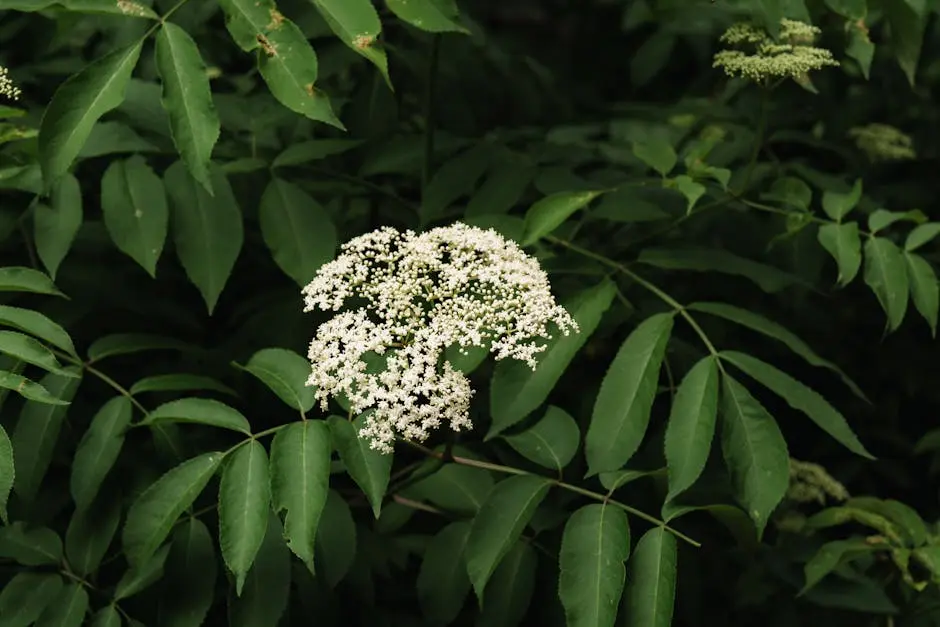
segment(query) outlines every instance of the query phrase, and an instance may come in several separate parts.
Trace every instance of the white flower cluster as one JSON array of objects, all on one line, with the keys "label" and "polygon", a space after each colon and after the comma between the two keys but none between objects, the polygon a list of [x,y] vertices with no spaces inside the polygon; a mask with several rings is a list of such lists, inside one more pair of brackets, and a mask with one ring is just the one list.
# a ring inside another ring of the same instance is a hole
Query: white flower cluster
[{"label": "white flower cluster", "polygon": [[12,100],[17,100],[21,94],[21,90],[19,89],[8,75],[8,70],[6,67],[0,66],[0,96],[4,96]]},{"label": "white flower cluster", "polygon": [[353,413],[369,412],[359,436],[370,439],[372,448],[390,453],[396,435],[419,441],[426,439],[430,431],[445,422],[455,431],[471,427],[468,408],[473,392],[466,377],[443,358],[443,353],[449,346],[487,348],[497,359],[514,358],[536,368],[536,357],[545,347],[544,339],[551,339],[550,322],[566,334],[579,328],[568,312],[555,303],[545,271],[515,244],[495,232],[458,223],[421,234],[384,227],[348,241],[336,259],[320,268],[312,282],[304,288],[305,310],[337,311],[348,305],[358,307],[338,314],[320,326],[308,352],[313,367],[307,385],[316,387],[316,396],[325,410],[329,396],[346,395]]},{"label": "white flower cluster", "polygon": [[742,76],[760,83],[770,78],[801,78],[810,71],[820,69],[826,66],[839,66],[829,50],[810,46],[820,31],[818,28],[798,21],[783,19],[778,40],[774,40],[765,30],[753,24],[741,23],[731,26],[720,38],[721,42],[732,45],[749,45],[755,49],[752,55],[740,50],[726,50],[716,53],[712,67],[722,67],[729,76]]}]

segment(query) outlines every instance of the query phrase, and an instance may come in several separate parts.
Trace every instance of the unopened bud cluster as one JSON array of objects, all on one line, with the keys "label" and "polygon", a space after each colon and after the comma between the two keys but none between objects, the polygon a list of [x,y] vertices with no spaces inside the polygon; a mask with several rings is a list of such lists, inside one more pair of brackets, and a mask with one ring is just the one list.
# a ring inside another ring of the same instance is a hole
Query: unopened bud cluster
[{"label": "unopened bud cluster", "polygon": [[17,87],[8,74],[8,70],[6,67],[0,66],[0,95],[11,100],[17,100],[21,94],[21,90]]},{"label": "unopened bud cluster", "polygon": [[747,52],[740,50],[724,50],[717,53],[713,60],[713,67],[722,67],[729,76],[740,76],[762,83],[771,78],[801,78],[811,71],[828,66],[839,66],[829,50],[811,46],[820,31],[817,27],[797,21],[782,19],[779,37],[775,40],[764,28],[748,23],[739,23],[730,27],[720,38],[721,43],[749,48]]},{"label": "unopened bud cluster", "polygon": [[311,283],[304,288],[305,310],[343,311],[320,326],[308,350],[312,371],[306,385],[316,387],[316,396],[325,410],[330,396],[345,395],[354,414],[367,412],[360,436],[371,440],[371,447],[389,453],[397,435],[421,442],[442,423],[457,431],[470,428],[469,407],[473,391],[466,376],[443,358],[447,347],[485,347],[498,359],[514,358],[536,368],[536,357],[551,337],[550,324],[565,334],[578,330],[574,319],[554,301],[547,276],[535,259],[526,255],[518,245],[495,232],[458,223],[419,234],[384,227],[348,241],[336,259],[322,266]]},{"label": "unopened bud cluster", "polygon": [[825,468],[815,463],[805,462],[790,458],[790,483],[786,497],[792,501],[802,503],[814,502],[824,505],[827,500],[844,501],[850,496],[845,486],[831,476]]},{"label": "unopened bud cluster", "polygon": [[874,123],[861,127],[850,128],[849,134],[855,141],[858,148],[864,152],[873,161],[892,161],[912,159],[916,158],[912,138],[894,127],[885,124]]}]

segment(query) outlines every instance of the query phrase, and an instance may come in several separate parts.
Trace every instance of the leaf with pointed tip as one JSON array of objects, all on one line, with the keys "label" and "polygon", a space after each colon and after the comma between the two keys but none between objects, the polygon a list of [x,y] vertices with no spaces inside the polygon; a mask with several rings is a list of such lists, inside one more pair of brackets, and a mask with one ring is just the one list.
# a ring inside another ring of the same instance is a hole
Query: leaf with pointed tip
[{"label": "leaf with pointed tip", "polygon": [[295,352],[281,348],[268,348],[256,351],[243,368],[261,381],[283,401],[293,408],[303,412],[310,411],[315,403],[314,389],[305,384],[310,371],[310,365],[308,361]]},{"label": "leaf with pointed tip", "polygon": [[590,424],[585,440],[585,455],[589,465],[588,475],[619,469],[629,460],[639,447],[648,427],[651,409],[657,389],[661,365],[673,325],[674,318],[672,312],[652,316],[641,323],[625,340],[605,375],[596,399]]},{"label": "leaf with pointed tip", "polygon": [[88,610],[89,600],[88,594],[82,585],[76,582],[70,582],[64,586],[64,590],[59,593],[56,598],[43,612],[35,623],[35,627],[79,627],[83,624],[85,616]]},{"label": "leaf with pointed tip", "polygon": [[124,526],[122,538],[125,554],[132,565],[139,565],[151,558],[166,538],[176,521],[185,509],[189,507],[204,488],[225,457],[221,452],[210,452],[188,460],[167,472],[140,494],[131,506]]},{"label": "leaf with pointed tip", "polygon": [[357,530],[349,506],[339,493],[330,489],[322,513],[315,540],[316,572],[330,588],[334,588],[348,573],[356,556],[357,538]]},{"label": "leaf with pointed tip", "polygon": [[846,193],[835,192],[826,190],[823,194],[822,201],[822,207],[826,214],[833,220],[840,222],[858,203],[861,198],[862,192],[862,180],[857,178],[851,190]]},{"label": "leaf with pointed tip", "polygon": [[580,432],[576,421],[563,409],[549,405],[543,418],[530,428],[518,434],[502,436],[511,447],[528,460],[547,468],[560,471],[571,462],[579,447],[580,441]]},{"label": "leaf with pointed tip", "polygon": [[921,247],[935,238],[940,234],[940,222],[930,222],[925,224],[921,224],[915,227],[908,235],[905,242],[904,250],[908,252],[912,252]]},{"label": "leaf with pointed tip", "polygon": [[118,396],[105,403],[93,418],[78,445],[73,460],[70,485],[70,491],[78,509],[82,510],[90,506],[96,495],[102,482],[118,457],[124,442],[126,429],[132,417],[132,404],[126,396]]},{"label": "leaf with pointed tip", "polygon": [[199,424],[236,431],[247,435],[251,435],[251,429],[248,421],[241,413],[225,404],[211,399],[199,398],[185,398],[166,403],[151,411],[138,426],[145,426],[154,425],[168,422],[173,423],[177,422]]},{"label": "leaf with pointed tip", "polygon": [[151,277],[155,277],[157,264],[164,246],[168,229],[169,215],[165,189],[163,182],[140,155],[135,155],[127,159],[112,161],[102,177],[101,186],[101,206],[104,223],[111,239],[119,250],[140,265]]},{"label": "leaf with pointed tip", "polygon": [[11,266],[0,268],[0,292],[24,292],[65,297],[48,276],[40,271],[29,268]]},{"label": "leaf with pointed tip", "polygon": [[7,581],[0,592],[0,614],[3,626],[18,627],[26,627],[33,624],[39,617],[43,611],[59,597],[63,584],[61,576],[57,574],[29,572],[19,572]]},{"label": "leaf with pointed tip", "polygon": [[525,217],[525,230],[521,246],[528,246],[551,233],[576,211],[585,207],[593,200],[603,193],[602,191],[574,191],[556,193],[541,199],[532,205],[527,211]]},{"label": "leaf with pointed tip", "polygon": [[461,515],[472,516],[478,512],[494,484],[492,476],[487,470],[455,464],[447,464],[429,476],[415,483],[408,491],[417,498],[426,499],[438,507]]},{"label": "leaf with pointed tip", "polygon": [[466,596],[470,589],[470,581],[466,571],[464,555],[465,548],[470,529],[470,523],[460,521],[449,524],[428,541],[421,564],[416,583],[418,599],[424,615],[432,625],[448,625],[455,620],[463,606]]},{"label": "leaf with pointed tip", "polygon": [[822,545],[812,557],[805,563],[804,568],[805,583],[799,594],[803,595],[848,558],[855,557],[873,552],[877,549],[864,538],[852,538],[844,540],[835,540]]},{"label": "leaf with pointed tip", "polygon": [[156,622],[159,627],[198,627],[202,625],[213,602],[218,568],[215,548],[209,531],[204,523],[196,518],[191,518],[181,524],[173,534],[171,546],[164,569],[165,577]]},{"label": "leaf with pointed tip", "polygon": [[109,605],[98,611],[92,618],[91,623],[91,627],[122,627],[122,619],[120,614],[114,605]]},{"label": "leaf with pointed tip", "polygon": [[280,521],[272,512],[265,536],[253,565],[247,576],[241,596],[229,596],[229,624],[233,627],[276,627],[287,607],[291,586],[291,574],[290,553],[284,543]]},{"label": "leaf with pointed tip", "polygon": [[467,571],[478,599],[482,604],[485,586],[502,559],[515,543],[549,490],[550,484],[545,478],[529,475],[521,475],[503,480],[494,487],[473,520],[467,543]]},{"label": "leaf with pointed tip", "polygon": [[115,50],[98,59],[64,82],[56,91],[42,118],[38,142],[39,160],[47,189],[64,174],[78,155],[95,124],[102,115],[120,105],[124,99],[124,93],[140,54],[143,39],[131,45]]},{"label": "leaf with pointed tip", "polygon": [[673,169],[677,162],[678,158],[672,146],[664,139],[657,138],[649,141],[639,142],[634,142],[632,146],[633,154],[641,161],[652,169],[659,173],[662,177],[666,177]]},{"label": "leaf with pointed tip", "polygon": [[381,21],[371,0],[310,0],[314,5],[334,33],[345,45],[371,62],[376,66],[389,86],[392,86],[388,73],[388,65],[385,51],[377,43],[377,39],[381,32]]},{"label": "leaf with pointed tip", "polygon": [[0,519],[5,524],[9,524],[8,513],[7,509],[9,498],[15,479],[15,463],[13,450],[11,441],[5,429],[0,424]]},{"label": "leaf with pointed tip", "polygon": [[37,366],[57,375],[74,378],[80,376],[73,371],[63,368],[52,352],[36,339],[21,333],[12,331],[0,330],[0,352],[22,362]]},{"label": "leaf with pointed tip", "polygon": [[[19,395],[28,400],[44,404],[64,406],[70,403],[58,398],[50,393],[47,389],[40,384],[32,381],[18,374],[11,372],[0,371],[0,399],[4,398],[9,390],[16,391]],[[25,365],[22,361],[18,363]]]},{"label": "leaf with pointed tip", "polygon": [[469,34],[468,30],[459,23],[459,10],[454,0],[386,0],[386,5],[398,18],[424,31],[436,33],[447,32],[457,32]]},{"label": "leaf with pointed tip", "polygon": [[641,625],[645,627],[667,627],[671,626],[674,608],[677,572],[677,543],[674,536],[661,527],[654,527],[645,533],[640,539],[633,552],[625,594],[625,625]]},{"label": "leaf with pointed tip", "polygon": [[216,379],[208,376],[183,373],[167,373],[169,374],[155,375],[145,377],[136,382],[129,390],[131,395],[135,395],[150,392],[169,392],[214,391],[233,396],[239,396],[233,389],[223,384]]},{"label": "leaf with pointed tip", "polygon": [[517,627],[524,619],[529,609],[535,586],[538,561],[537,555],[529,542],[519,540],[503,558],[488,582],[485,593],[486,600],[478,616],[476,623],[477,627]]},{"label": "leaf with pointed tip", "polygon": [[9,326],[28,333],[50,344],[67,352],[74,357],[78,357],[73,343],[67,331],[61,326],[40,312],[28,309],[4,305],[0,305],[0,325]]},{"label": "leaf with pointed tip", "polygon": [[667,270],[685,270],[701,272],[716,272],[746,278],[768,293],[774,293],[795,285],[808,285],[805,280],[772,266],[741,257],[723,249],[717,248],[645,248],[640,254],[638,262]]},{"label": "leaf with pointed tip", "polygon": [[93,342],[88,349],[88,360],[93,363],[108,357],[124,355],[153,350],[171,350],[184,352],[192,349],[192,346],[180,340],[174,338],[152,334],[134,333],[117,333],[104,336]]},{"label": "leaf with pointed tip", "polygon": [[90,507],[84,510],[76,510],[69,523],[65,538],[65,552],[70,567],[78,575],[85,576],[97,570],[114,538],[120,521],[121,511],[121,501],[117,498],[112,498],[105,502],[97,501],[95,507]]},{"label": "leaf with pointed tip", "polygon": [[591,504],[583,507],[573,513],[565,525],[559,556],[559,595],[566,614],[567,627],[613,627],[624,586],[626,574],[624,564],[630,553],[630,530],[626,513],[618,507],[606,504]]},{"label": "leaf with pointed tip", "polygon": [[714,356],[707,356],[699,361],[682,380],[676,392],[668,422],[665,438],[665,454],[667,462],[669,490],[665,502],[670,501],[693,485],[705,467],[711,448],[717,416],[719,372]]},{"label": "leaf with pointed tip", "polygon": [[349,475],[363,491],[368,499],[376,520],[380,516],[382,502],[389,482],[393,454],[386,454],[371,448],[370,442],[358,436],[366,416],[361,416],[353,422],[337,416],[329,416],[328,421],[334,446]]},{"label": "leaf with pointed tip", "polygon": [[170,545],[163,545],[153,555],[139,565],[132,565],[124,574],[115,586],[114,599],[116,601],[136,595],[149,587],[162,578],[164,566],[170,549]]},{"label": "leaf with pointed tip", "polygon": [[937,276],[929,262],[921,256],[905,251],[904,255],[910,286],[910,294],[916,309],[927,322],[930,327],[932,336],[936,336],[938,312],[940,305],[940,291],[938,287]]},{"label": "leaf with pointed tip", "polygon": [[909,296],[909,281],[904,260],[901,252],[893,242],[884,238],[872,237],[865,243],[865,264],[864,279],[876,296],[887,316],[889,331],[894,331],[899,327],[905,317]]},{"label": "leaf with pointed tip", "polygon": [[212,150],[219,136],[220,124],[212,99],[208,75],[196,44],[184,29],[164,20],[156,38],[155,56],[157,69],[163,85],[162,104],[168,114],[173,141],[191,174],[207,191],[212,192],[209,168]]},{"label": "leaf with pointed tip", "polygon": [[52,279],[55,279],[59,266],[70,250],[83,221],[82,196],[78,180],[71,173],[66,173],[52,185],[51,201],[49,205],[36,203],[33,220],[36,252]]},{"label": "leaf with pointed tip", "polygon": [[32,566],[55,565],[61,562],[63,553],[62,541],[54,531],[46,527],[39,527],[27,529],[25,523],[17,522],[11,525],[0,528],[0,557],[11,559],[24,566]]},{"label": "leaf with pointed tip", "polygon": [[725,373],[722,383],[721,404],[722,426],[722,451],[731,477],[735,495],[754,523],[760,538],[772,512],[780,502],[789,486],[789,455],[786,442],[775,420],[759,402],[738,381]]},{"label": "leaf with pointed tip", "polygon": [[271,502],[271,485],[267,457],[264,447],[256,440],[250,440],[231,454],[224,467],[220,483],[219,498],[219,509],[220,547],[225,564],[235,576],[235,594],[240,597],[246,576],[253,563],[263,540],[267,527]]}]

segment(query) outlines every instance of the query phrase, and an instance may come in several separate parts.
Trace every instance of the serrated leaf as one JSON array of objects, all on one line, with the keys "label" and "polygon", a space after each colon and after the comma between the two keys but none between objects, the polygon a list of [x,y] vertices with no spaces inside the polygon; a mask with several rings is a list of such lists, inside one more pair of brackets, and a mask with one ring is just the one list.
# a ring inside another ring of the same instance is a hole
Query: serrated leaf
[{"label": "serrated leaf", "polygon": [[772,512],[782,499],[789,485],[789,455],[786,442],[775,420],[757,400],[753,398],[746,388],[726,373],[722,378],[721,406],[722,424],[722,450],[732,481],[735,496],[753,521],[760,539]]},{"label": "serrated leaf", "polygon": [[138,425],[147,426],[170,422],[175,422],[198,424],[231,430],[250,435],[251,429],[249,422],[241,413],[225,404],[211,399],[199,398],[187,398],[168,402],[151,411]]},{"label": "serrated leaf", "polygon": [[605,280],[597,285],[581,292],[563,304],[565,308],[577,322],[580,331],[566,336],[556,332],[553,339],[548,341],[545,351],[540,354],[535,372],[527,364],[511,360],[504,360],[497,363],[492,374],[490,400],[490,411],[493,421],[485,439],[491,439],[506,429],[521,421],[544,402],[573,358],[584,345],[597,327],[602,317],[612,303],[616,290],[612,282]]},{"label": "serrated leaf", "polygon": [[173,533],[172,542],[165,566],[165,577],[156,622],[159,627],[198,627],[202,625],[214,599],[218,566],[214,545],[209,531],[204,523],[198,519],[192,518],[185,522]]},{"label": "serrated leaf", "polygon": [[172,350],[185,352],[192,350],[192,345],[174,338],[152,334],[124,333],[117,333],[101,337],[88,347],[88,362],[96,362],[108,357],[124,355],[153,350]]},{"label": "serrated leaf", "polygon": [[319,267],[333,258],[337,244],[336,230],[329,214],[318,202],[298,186],[278,178],[273,178],[262,196],[259,211],[259,218],[262,235],[279,268],[299,285],[306,285],[313,277]]},{"label": "serrated leaf", "polygon": [[162,104],[168,114],[173,141],[193,178],[211,193],[212,187],[209,168],[212,150],[219,136],[220,124],[212,99],[207,71],[195,42],[184,29],[168,21],[163,21],[156,38],[155,57],[157,70],[163,83]]},{"label": "serrated leaf", "polygon": [[24,566],[57,565],[62,561],[63,547],[61,539],[53,530],[46,527],[39,527],[28,529],[24,522],[17,522],[12,525],[0,528],[0,557],[11,559]]},{"label": "serrated leaf", "polygon": [[168,544],[162,546],[150,557],[138,565],[132,565],[124,574],[115,586],[114,599],[116,601],[133,596],[148,588],[162,578],[165,564],[170,548]]},{"label": "serrated leaf", "polygon": [[0,271],[0,292],[23,292],[59,296],[65,296],[47,275],[34,269],[21,267],[2,267]]},{"label": "serrated leaf", "polygon": [[824,191],[822,199],[822,206],[826,214],[833,220],[840,222],[853,209],[857,206],[862,194],[862,180],[857,178],[850,192],[842,193],[830,191]]},{"label": "serrated leaf", "polygon": [[674,321],[673,313],[654,315],[642,322],[625,340],[605,375],[595,402],[591,420],[585,439],[585,455],[588,462],[588,476],[601,472],[617,470],[625,464],[639,448],[649,423],[650,413],[658,385],[660,369]]},{"label": "serrated leaf", "polygon": [[73,582],[65,585],[63,590],[57,595],[55,599],[43,612],[35,623],[35,627],[79,627],[83,624],[85,616],[88,610],[89,600],[88,594],[81,584]]},{"label": "serrated leaf", "polygon": [[906,239],[904,249],[908,252],[912,252],[934,239],[940,232],[940,223],[936,222],[928,222],[930,223],[920,224],[911,230]]},{"label": "serrated leaf", "polygon": [[461,515],[472,516],[478,512],[494,484],[491,474],[485,470],[457,464],[447,464],[429,476],[417,482],[410,488],[409,493],[429,501],[439,508]]},{"label": "serrated leaf", "polygon": [[915,306],[918,311],[927,322],[930,327],[932,336],[936,336],[938,312],[940,308],[940,292],[935,271],[927,260],[920,256],[906,251],[904,255],[910,287],[910,294]]},{"label": "serrated leaf", "polygon": [[0,424],[0,519],[5,524],[9,524],[7,507],[8,507],[9,496],[13,487],[15,478],[15,463],[13,450],[11,441],[5,429]]},{"label": "serrated leaf", "polygon": [[873,237],[864,244],[865,260],[864,279],[867,285],[872,289],[888,318],[888,331],[894,331],[899,327],[905,316],[908,303],[909,282],[906,266],[901,252],[893,242],[885,238]]},{"label": "serrated leaf", "polygon": [[528,209],[525,216],[525,230],[521,245],[528,246],[554,231],[559,226],[576,211],[585,207],[593,200],[602,194],[602,191],[572,191],[555,193],[539,200]]},{"label": "serrated leaf", "polygon": [[345,153],[362,145],[364,140],[344,139],[314,139],[303,142],[292,144],[283,150],[272,162],[273,168],[301,165],[314,161],[320,160],[332,155]]},{"label": "serrated leaf", "polygon": [[40,312],[28,309],[4,305],[0,305],[0,325],[9,326],[33,335],[51,345],[61,349],[73,356],[78,357],[73,343],[67,331],[61,326]]},{"label": "serrated leaf", "polygon": [[271,513],[265,536],[253,565],[247,576],[240,596],[229,596],[229,624],[233,627],[276,627],[287,607],[291,586],[290,553],[284,543],[280,521]]},{"label": "serrated leaf", "polygon": [[386,454],[371,448],[370,441],[360,438],[359,433],[365,418],[361,416],[353,422],[337,416],[329,416],[328,421],[334,446],[349,475],[364,492],[371,506],[374,516],[378,519],[390,476],[393,454]]},{"label": "serrated leaf", "polygon": [[805,583],[799,594],[804,594],[835,569],[848,558],[872,552],[877,548],[862,538],[852,538],[845,540],[839,540],[828,542],[819,548],[804,566]]},{"label": "serrated leaf", "polygon": [[[64,406],[70,403],[58,398],[53,395],[40,384],[32,381],[16,373],[0,371],[0,389],[15,391],[24,398],[28,400],[43,404]],[[16,362],[22,364],[24,362]]]},{"label": "serrated leaf", "polygon": [[831,362],[822,358],[811,349],[803,340],[783,326],[754,312],[724,303],[708,302],[699,302],[687,305],[686,309],[700,311],[723,318],[784,343],[789,349],[812,365],[825,368],[837,374],[851,391],[861,399],[867,402],[867,398],[860,388],[837,366]]},{"label": "serrated leaf", "polygon": [[490,579],[485,593],[486,601],[478,616],[476,623],[477,627],[515,627],[520,624],[528,612],[534,591],[538,558],[530,543],[520,540],[513,547],[504,557]]},{"label": "serrated leaf", "polygon": [[827,224],[820,227],[817,234],[818,241],[830,254],[838,265],[838,274],[837,281],[840,286],[845,286],[855,278],[861,266],[862,259],[859,232],[857,223],[851,222],[840,224]]},{"label": "serrated leaf", "polygon": [[388,71],[386,52],[376,43],[381,30],[381,21],[371,0],[310,0],[337,37],[348,47],[374,64],[391,87]]},{"label": "serrated leaf", "polygon": [[264,538],[267,526],[271,502],[271,485],[267,455],[263,446],[256,440],[250,440],[231,454],[223,470],[220,485],[219,500],[220,547],[225,564],[235,576],[236,595],[240,596],[245,579]]},{"label": "serrated leaf", "polygon": [[465,566],[464,552],[470,530],[470,524],[462,521],[449,524],[428,541],[421,564],[416,583],[418,599],[424,615],[432,625],[449,625],[456,619],[463,605],[471,584]]},{"label": "serrated leaf", "polygon": [[564,608],[567,627],[613,627],[623,591],[626,574],[624,564],[630,552],[630,530],[626,514],[620,507],[604,504],[590,504],[579,509],[572,514],[565,526],[559,556],[559,595]]},{"label": "serrated leaf", "polygon": [[66,173],[53,185],[50,206],[39,202],[35,205],[33,221],[36,252],[53,281],[60,265],[68,253],[83,221],[82,197],[79,182],[73,175]]},{"label": "serrated leaf", "polygon": [[693,485],[703,471],[710,452],[717,418],[719,374],[716,361],[713,356],[708,356],[696,363],[682,380],[676,392],[669,418],[665,438],[665,454],[667,462],[669,488],[666,503]]},{"label": "serrated leaf", "polygon": [[58,361],[53,353],[36,339],[18,332],[0,330],[0,353],[7,355],[17,360],[40,367],[57,375],[74,378],[80,376],[72,370],[64,369]]},{"label": "serrated leaf", "polygon": [[[26,501],[32,501],[36,495],[49,467],[67,409],[66,405],[52,404],[31,400],[25,403],[21,411],[12,435],[12,446],[14,451],[28,451],[29,454],[15,456],[15,474],[14,489],[19,496]],[[57,398],[67,403],[76,395],[81,379],[73,376],[67,377],[56,374],[48,374],[41,381],[41,386]],[[71,374],[80,374],[81,370],[76,367],[70,367]]]},{"label": "serrated leaf", "polygon": [[644,163],[657,172],[663,177],[666,177],[674,168],[678,160],[676,153],[672,146],[667,141],[660,139],[653,139],[653,140],[641,142],[634,142],[632,146],[633,154]]},{"label": "serrated leaf", "polygon": [[103,174],[101,185],[101,206],[104,223],[111,239],[119,250],[131,258],[153,278],[156,273],[156,266],[164,246],[168,228],[169,216],[165,189],[162,181],[140,155],[135,155],[126,160],[114,160]]},{"label": "serrated leaf", "polygon": [[357,531],[348,503],[334,490],[330,490],[322,514],[315,541],[316,570],[330,588],[334,588],[347,574],[355,559],[357,542]]},{"label": "serrated leaf", "polygon": [[62,578],[59,574],[26,572],[19,572],[6,582],[0,594],[0,614],[2,618],[4,627],[27,627],[35,622],[41,614],[59,595],[63,586]]},{"label": "serrated leaf", "polygon": [[580,445],[580,430],[575,420],[563,409],[549,405],[543,418],[530,428],[520,433],[503,437],[510,446],[526,459],[544,467],[560,471],[572,460]]},{"label": "serrated leaf", "polygon": [[310,411],[315,403],[314,389],[306,385],[306,380],[309,375],[310,365],[308,361],[295,352],[280,348],[269,348],[257,351],[242,368],[255,376],[289,406],[302,412]]},{"label": "serrated leaf", "polygon": [[386,5],[398,18],[424,31],[437,33],[446,32],[470,33],[467,29],[459,23],[459,12],[456,3],[452,0],[386,0]]},{"label": "serrated leaf", "polygon": [[233,396],[237,396],[236,392],[231,388],[208,376],[202,375],[182,373],[170,373],[159,375],[152,375],[139,380],[129,389],[130,395],[135,395],[150,392],[180,392],[201,391],[205,390],[214,391]]},{"label": "serrated leaf", "polygon": [[750,260],[718,248],[644,248],[637,260],[641,263],[668,270],[685,270],[701,272],[716,272],[746,278],[768,293],[775,293],[785,288],[795,285],[807,285],[800,278],[772,266]]},{"label": "serrated leaf", "polygon": [[117,107],[123,102],[125,89],[141,52],[142,40],[131,45],[115,50],[96,60],[63,83],[56,91],[43,116],[39,132],[38,147],[39,159],[45,184],[48,188],[64,174],[78,155],[98,119],[105,113]]},{"label": "serrated leaf", "polygon": [[529,475],[511,477],[496,484],[472,522],[467,544],[467,571],[476,594],[482,605],[485,586],[502,559],[515,543],[549,490],[550,484],[545,478]]},{"label": "serrated leaf", "polygon": [[85,510],[76,510],[69,523],[65,538],[65,553],[71,569],[80,576],[86,576],[97,570],[114,538],[120,521],[121,511],[121,501],[117,498],[111,498],[102,503],[99,499],[95,507],[90,507]]},{"label": "serrated leaf", "polygon": [[204,488],[223,460],[223,453],[210,452],[188,460],[167,472],[143,492],[131,506],[124,526],[122,538],[125,553],[131,565],[139,565],[150,558],[165,539],[182,512],[189,507]]},{"label": "serrated leaf", "polygon": [[211,175],[214,196],[210,196],[206,190],[193,179],[181,162],[177,161],[167,169],[164,176],[173,204],[173,232],[177,255],[188,277],[201,293],[210,314],[214,311],[219,297],[232,271],[243,244],[244,235],[241,212],[231,187],[223,174],[213,168]]},{"label": "serrated leaf", "polygon": [[307,420],[289,425],[276,434],[271,445],[271,485],[273,509],[278,514],[283,512],[284,524],[284,535],[288,548],[306,565],[310,572],[314,573],[314,550],[317,532],[329,492],[331,448],[330,430],[324,421]]},{"label": "serrated leaf", "polygon": [[641,537],[634,550],[629,565],[628,583],[625,592],[625,617],[624,624],[648,627],[669,627],[672,623],[675,597],[677,570],[677,543],[674,536],[661,527],[653,527]]},{"label": "serrated leaf", "polygon": [[124,442],[126,430],[132,418],[132,404],[126,396],[117,396],[105,403],[93,418],[77,447],[72,465],[70,487],[71,494],[79,511],[89,507],[97,494],[101,484],[117,459]]}]

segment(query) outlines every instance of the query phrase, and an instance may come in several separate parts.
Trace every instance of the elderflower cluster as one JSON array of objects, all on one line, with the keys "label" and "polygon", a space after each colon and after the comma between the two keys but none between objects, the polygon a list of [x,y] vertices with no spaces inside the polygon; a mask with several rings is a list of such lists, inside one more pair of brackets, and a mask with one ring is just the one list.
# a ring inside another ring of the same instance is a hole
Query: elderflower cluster
[{"label": "elderflower cluster", "polygon": [[720,41],[725,44],[750,48],[750,54],[740,50],[724,50],[715,54],[712,67],[722,67],[729,76],[741,76],[759,83],[771,78],[801,78],[809,72],[828,66],[839,66],[830,51],[811,45],[820,32],[818,28],[798,21],[782,19],[779,37],[775,41],[766,30],[753,24],[741,23],[733,25],[721,36]]},{"label": "elderflower cluster", "polygon": [[12,100],[17,100],[21,94],[21,90],[17,87],[13,81],[8,75],[8,70],[6,67],[0,66],[0,96],[4,96]]},{"label": "elderflower cluster", "polygon": [[828,498],[838,501],[844,501],[850,496],[846,488],[834,478],[820,465],[790,458],[790,484],[786,495],[789,500],[801,503],[817,502],[823,506]]},{"label": "elderflower cluster", "polygon": [[466,377],[442,357],[449,346],[487,348],[497,359],[514,358],[536,368],[536,356],[545,349],[544,339],[551,339],[550,323],[566,335],[579,327],[552,296],[548,278],[535,259],[495,232],[458,223],[421,234],[384,227],[348,241],[337,259],[321,267],[310,284],[304,288],[305,310],[338,311],[349,304],[358,308],[339,313],[319,327],[307,353],[313,367],[307,385],[316,387],[316,396],[325,410],[330,396],[345,395],[353,413],[368,412],[359,436],[370,439],[372,448],[390,453],[396,434],[421,442],[443,422],[455,431],[470,428],[469,407],[473,392]]},{"label": "elderflower cluster", "polygon": [[873,161],[890,161],[914,159],[916,155],[911,137],[905,134],[896,128],[885,124],[874,123],[861,127],[850,128],[849,134],[855,141],[858,148],[864,152]]}]

